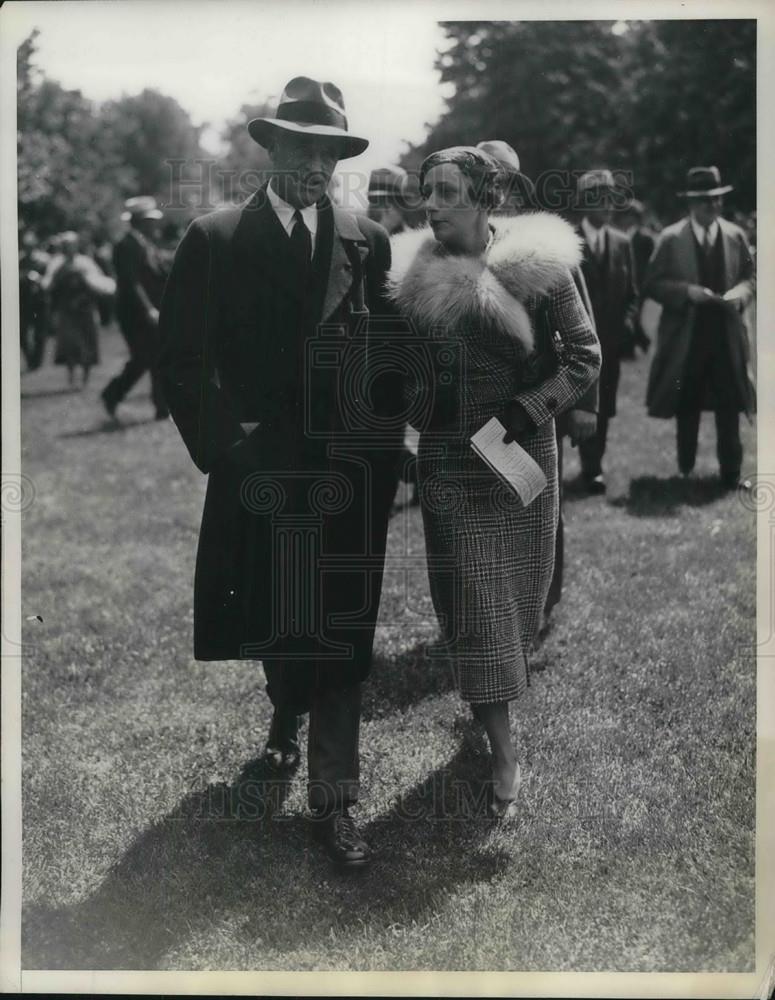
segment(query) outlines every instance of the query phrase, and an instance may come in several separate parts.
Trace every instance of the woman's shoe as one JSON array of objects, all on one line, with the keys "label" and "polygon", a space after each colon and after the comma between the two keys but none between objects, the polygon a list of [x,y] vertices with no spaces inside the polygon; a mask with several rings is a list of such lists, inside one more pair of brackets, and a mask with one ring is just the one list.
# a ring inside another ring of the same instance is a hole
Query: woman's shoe
[{"label": "woman's shoe", "polygon": [[510,820],[514,819],[518,814],[516,800],[521,784],[521,770],[519,765],[517,764],[514,780],[508,795],[506,798],[501,798],[495,790],[495,783],[492,784],[492,800],[489,806],[489,811],[490,817],[499,821]]}]

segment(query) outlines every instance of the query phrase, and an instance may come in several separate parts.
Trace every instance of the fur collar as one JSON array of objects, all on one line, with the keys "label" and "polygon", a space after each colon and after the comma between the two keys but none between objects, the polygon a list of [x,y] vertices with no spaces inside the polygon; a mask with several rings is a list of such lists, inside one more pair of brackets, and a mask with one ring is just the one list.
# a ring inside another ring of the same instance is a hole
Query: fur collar
[{"label": "fur collar", "polygon": [[392,265],[388,275],[387,292],[402,312],[411,318],[421,330],[439,326],[453,329],[468,325],[494,324],[529,352],[535,347],[531,321],[524,304],[529,297],[549,293],[568,272],[580,264],[582,240],[569,224],[557,216],[542,211],[513,217],[496,217],[490,220],[494,231],[493,242],[484,260],[450,254],[436,241],[429,226],[397,234],[391,241]]}]

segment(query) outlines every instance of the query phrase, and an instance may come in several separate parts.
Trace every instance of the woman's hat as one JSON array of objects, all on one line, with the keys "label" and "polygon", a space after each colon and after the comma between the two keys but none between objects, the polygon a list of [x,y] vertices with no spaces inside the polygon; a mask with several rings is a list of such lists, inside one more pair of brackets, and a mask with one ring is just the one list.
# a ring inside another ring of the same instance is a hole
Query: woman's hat
[{"label": "woman's hat", "polygon": [[255,118],[248,123],[248,131],[255,142],[265,147],[269,144],[273,135],[279,130],[340,140],[341,150],[339,158],[344,159],[359,155],[369,146],[368,140],[349,134],[342,93],[336,85],[330,82],[320,82],[304,76],[299,76],[291,80],[286,86],[280,98],[275,118]]},{"label": "woman's hat", "polygon": [[687,191],[679,192],[680,196],[691,198],[696,197],[714,197],[733,191],[733,185],[722,185],[720,171],[715,165],[708,167],[694,167],[689,169],[687,173]]},{"label": "woman's hat", "polygon": [[144,219],[159,219],[163,218],[163,214],[158,208],[155,198],[148,196],[136,196],[126,200],[124,204],[125,211],[121,215],[120,220],[125,221]]}]

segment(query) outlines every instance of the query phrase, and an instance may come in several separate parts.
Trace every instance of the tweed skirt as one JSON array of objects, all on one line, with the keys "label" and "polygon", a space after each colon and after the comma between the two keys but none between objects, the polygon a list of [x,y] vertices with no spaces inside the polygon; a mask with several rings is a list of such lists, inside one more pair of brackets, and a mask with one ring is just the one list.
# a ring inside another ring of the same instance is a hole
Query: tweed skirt
[{"label": "tweed skirt", "polygon": [[437,432],[420,434],[418,457],[418,480],[424,525],[430,591],[460,695],[469,703],[489,703],[513,700],[521,695],[529,682],[528,654],[539,627],[553,571],[555,537],[559,511],[556,443],[554,421],[549,421],[520,443],[546,474],[547,488],[525,509],[516,495],[473,453],[468,434],[445,437]]}]

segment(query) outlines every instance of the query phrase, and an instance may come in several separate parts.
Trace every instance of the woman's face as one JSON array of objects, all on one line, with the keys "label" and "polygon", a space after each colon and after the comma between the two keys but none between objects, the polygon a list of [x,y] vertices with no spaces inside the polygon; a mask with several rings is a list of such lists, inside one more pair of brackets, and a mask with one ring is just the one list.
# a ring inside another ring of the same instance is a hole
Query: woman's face
[{"label": "woman's face", "polygon": [[421,191],[428,220],[434,235],[439,242],[451,248],[464,248],[470,245],[475,236],[480,219],[486,212],[472,203],[469,181],[456,164],[442,163],[429,170],[425,176]]}]

